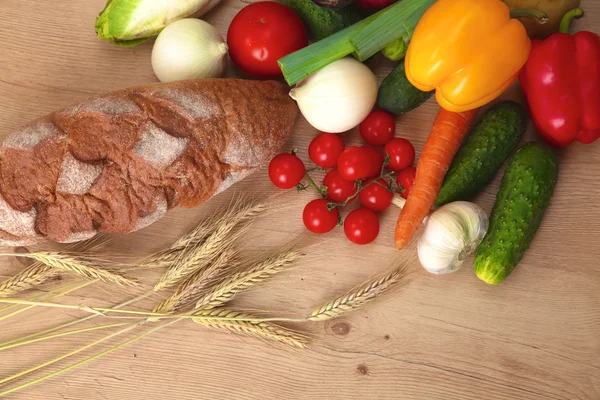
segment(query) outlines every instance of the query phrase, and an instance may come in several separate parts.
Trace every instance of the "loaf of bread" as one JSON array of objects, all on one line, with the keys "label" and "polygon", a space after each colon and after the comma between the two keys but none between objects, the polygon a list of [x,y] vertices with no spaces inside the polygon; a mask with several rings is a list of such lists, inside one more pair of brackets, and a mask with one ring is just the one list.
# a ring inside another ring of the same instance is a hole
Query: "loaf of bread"
[{"label": "loaf of bread", "polygon": [[133,232],[147,226],[163,216],[167,210],[177,206],[195,207],[265,165],[281,148],[290,135],[297,115],[297,107],[287,94],[287,87],[281,83],[228,79],[210,79],[141,86],[93,98],[75,106],[47,115],[10,134],[0,146],[0,246],[32,245],[45,239],[65,243],[88,239],[100,232],[121,233]]}]

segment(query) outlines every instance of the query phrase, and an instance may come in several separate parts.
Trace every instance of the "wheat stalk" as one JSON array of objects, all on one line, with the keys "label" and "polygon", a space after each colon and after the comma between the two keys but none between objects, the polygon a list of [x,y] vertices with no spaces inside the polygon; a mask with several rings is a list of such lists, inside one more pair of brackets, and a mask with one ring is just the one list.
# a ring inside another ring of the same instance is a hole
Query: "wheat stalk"
[{"label": "wheat stalk", "polygon": [[209,236],[201,243],[191,245],[190,248],[185,250],[177,262],[168,269],[159,282],[155,285],[154,290],[159,291],[176,285],[183,280],[206,266],[214,256],[239,238],[249,226],[249,224],[244,225],[242,228],[232,233],[235,227],[244,222],[251,221],[258,215],[266,210],[266,205],[261,203],[256,205],[251,204],[245,205],[234,205],[234,208],[227,212],[222,217],[218,219],[215,228]]},{"label": "wheat stalk", "polygon": [[204,221],[190,232],[183,236],[169,248],[156,253],[148,258],[139,265],[139,268],[168,268],[177,260],[188,247],[197,245],[203,241],[210,232],[211,221]]},{"label": "wheat stalk", "polygon": [[297,348],[306,348],[308,345],[308,338],[293,331],[271,323],[257,321],[257,318],[243,312],[223,309],[214,309],[212,310],[202,310],[195,313],[194,315],[201,317],[230,318],[232,319],[220,319],[202,318],[194,319],[194,322],[212,328],[225,330],[236,333],[242,333],[251,336],[279,342]]},{"label": "wheat stalk", "polygon": [[31,289],[43,283],[58,274],[55,268],[38,262],[36,262],[17,273],[0,284],[0,297],[7,297],[23,291]]},{"label": "wheat stalk", "polygon": [[229,263],[233,256],[233,251],[226,250],[217,257],[207,268],[199,270],[181,283],[175,292],[168,298],[159,304],[153,311],[157,313],[165,313],[173,311],[181,311],[196,300],[199,294],[209,280],[221,272],[222,268]]},{"label": "wheat stalk", "polygon": [[56,252],[33,252],[31,253],[16,253],[11,255],[18,257],[24,257],[32,259],[52,268],[70,273],[88,279],[99,280],[107,283],[111,283],[125,287],[139,287],[139,282],[115,272],[104,269],[84,257],[77,256],[72,254]]},{"label": "wheat stalk", "polygon": [[159,252],[154,254],[140,264],[138,268],[150,269],[159,268],[167,268],[173,264],[181,254],[184,248],[177,248],[173,247]]},{"label": "wheat stalk", "polygon": [[257,264],[248,270],[239,272],[228,277],[222,282],[215,287],[210,289],[210,293],[204,295],[196,304],[196,309],[202,309],[206,310],[215,308],[221,306],[230,301],[239,293],[283,270],[299,258],[301,254],[295,251],[286,251],[269,258]]},{"label": "wheat stalk", "polygon": [[346,294],[326,304],[312,313],[307,319],[311,321],[323,321],[336,318],[346,313],[354,311],[362,307],[398,284],[402,283],[407,284],[414,278],[415,274],[410,273],[409,262],[401,262],[400,265],[395,266],[388,272],[380,276],[371,279],[356,287]]},{"label": "wheat stalk", "polygon": [[244,200],[240,199],[230,205],[228,210],[223,213],[221,217],[211,217],[202,222],[191,231],[186,234],[179,239],[169,248],[154,254],[140,264],[140,268],[167,268],[180,259],[185,251],[191,247],[195,247],[207,239],[211,232],[214,232],[223,221],[229,219],[237,219],[239,223],[253,218],[266,210],[266,204],[244,204]]}]

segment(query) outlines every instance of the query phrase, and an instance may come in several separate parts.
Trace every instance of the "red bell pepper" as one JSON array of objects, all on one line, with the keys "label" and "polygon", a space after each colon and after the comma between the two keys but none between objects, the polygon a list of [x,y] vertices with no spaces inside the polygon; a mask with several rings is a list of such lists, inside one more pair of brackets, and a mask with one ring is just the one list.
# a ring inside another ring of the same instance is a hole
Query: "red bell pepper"
[{"label": "red bell pepper", "polygon": [[533,40],[531,54],[520,74],[520,83],[528,102],[533,122],[538,132],[545,141],[554,146],[561,147],[569,146],[576,140],[587,145],[600,137],[600,37],[595,33],[583,31],[571,36],[567,32],[572,19],[583,15],[582,9],[575,9],[566,14],[561,23],[561,31],[543,41]]}]

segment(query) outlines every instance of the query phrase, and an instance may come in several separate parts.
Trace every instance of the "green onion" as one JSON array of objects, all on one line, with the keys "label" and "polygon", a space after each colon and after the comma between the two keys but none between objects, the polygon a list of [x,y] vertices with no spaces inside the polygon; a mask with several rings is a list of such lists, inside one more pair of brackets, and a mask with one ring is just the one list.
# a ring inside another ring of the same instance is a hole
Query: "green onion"
[{"label": "green onion", "polygon": [[427,9],[433,4],[436,0],[402,0],[351,26],[309,46],[282,58],[278,62],[287,82],[291,86],[332,62],[351,54],[355,56],[359,61],[364,61],[378,52],[390,42],[413,32],[417,24]]}]

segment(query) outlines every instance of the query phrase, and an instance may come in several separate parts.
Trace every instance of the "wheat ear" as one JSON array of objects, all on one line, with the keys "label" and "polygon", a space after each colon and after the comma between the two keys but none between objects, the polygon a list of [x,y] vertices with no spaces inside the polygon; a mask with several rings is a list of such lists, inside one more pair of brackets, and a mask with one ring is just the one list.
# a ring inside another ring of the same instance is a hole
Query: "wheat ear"
[{"label": "wheat ear", "polygon": [[67,272],[88,279],[99,280],[108,283],[116,284],[125,287],[140,287],[138,282],[121,274],[104,269],[98,266],[93,262],[84,257],[80,257],[66,253],[52,252],[33,252],[31,253],[23,253],[13,254],[14,256],[30,258],[43,264],[61,271]]},{"label": "wheat ear", "polygon": [[233,255],[233,251],[226,250],[222,253],[206,268],[198,271],[189,277],[180,284],[175,292],[168,298],[159,304],[152,312],[163,313],[181,311],[191,304],[194,303],[205,284],[211,279],[221,272],[224,266],[229,263]]},{"label": "wheat ear", "polygon": [[378,297],[400,283],[407,284],[416,276],[410,267],[408,262],[402,262],[401,264],[394,267],[388,272],[380,276],[371,279],[356,287],[346,294],[326,304],[312,313],[307,319],[313,321],[322,321],[336,318],[346,313],[355,311]]},{"label": "wheat ear", "polygon": [[[146,259],[139,264],[139,268],[168,268],[180,257],[183,251],[187,248],[198,244],[205,240],[208,235],[215,229],[219,221],[219,217],[209,217],[201,222],[192,230],[181,237],[167,249],[157,252]],[[243,200],[238,200],[228,207],[232,210],[239,208]]]},{"label": "wheat ear", "polygon": [[272,323],[255,321],[257,318],[243,312],[223,309],[215,309],[211,310],[203,310],[199,311],[194,314],[200,317],[208,317],[231,318],[230,320],[203,318],[193,319],[196,323],[213,328],[225,330],[236,333],[240,333],[255,337],[276,341],[297,348],[306,348],[308,345],[308,339],[304,336],[293,331]]},{"label": "wheat ear", "polygon": [[183,236],[169,248],[154,254],[142,262],[139,266],[139,268],[168,268],[181,257],[186,248],[197,245],[203,241],[210,232],[211,221],[204,221],[190,232]]},{"label": "wheat ear", "polygon": [[194,245],[184,251],[175,264],[171,266],[155,286],[154,291],[162,290],[176,285],[183,280],[206,266],[214,256],[239,238],[249,226],[248,223],[233,233],[234,228],[240,224],[249,221],[251,223],[254,218],[266,210],[266,204],[254,204],[238,206],[227,212],[219,219],[214,230],[201,244]]},{"label": "wheat ear", "polygon": [[7,297],[23,291],[31,289],[41,284],[57,275],[58,273],[56,269],[52,267],[38,262],[36,262],[6,280],[0,284],[0,297]]},{"label": "wheat ear", "polygon": [[210,293],[206,294],[196,302],[196,309],[202,309],[206,310],[215,308],[223,305],[230,301],[239,293],[283,270],[297,260],[302,255],[298,252],[294,251],[286,251],[269,258],[257,264],[250,269],[233,274],[228,277],[214,288],[210,288]]}]

